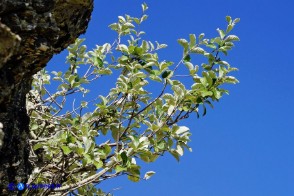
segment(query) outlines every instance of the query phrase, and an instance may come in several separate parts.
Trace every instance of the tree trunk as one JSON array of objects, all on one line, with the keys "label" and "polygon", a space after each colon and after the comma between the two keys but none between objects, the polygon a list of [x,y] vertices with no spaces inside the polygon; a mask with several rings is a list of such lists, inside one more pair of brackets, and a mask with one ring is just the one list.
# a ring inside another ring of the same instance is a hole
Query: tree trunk
[{"label": "tree trunk", "polygon": [[28,160],[29,152],[29,120],[26,109],[26,95],[31,87],[32,75],[42,69],[55,53],[59,53],[76,39],[80,34],[85,32],[90,18],[93,7],[93,0],[0,0],[0,195],[15,195],[18,193],[8,189],[9,182],[16,184],[20,182],[25,183],[33,168]]}]

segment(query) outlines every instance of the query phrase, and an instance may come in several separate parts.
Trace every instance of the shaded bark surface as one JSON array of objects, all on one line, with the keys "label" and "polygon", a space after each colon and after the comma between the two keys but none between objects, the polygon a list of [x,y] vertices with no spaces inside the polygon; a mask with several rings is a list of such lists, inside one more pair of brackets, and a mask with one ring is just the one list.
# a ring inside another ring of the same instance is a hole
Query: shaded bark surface
[{"label": "shaded bark surface", "polygon": [[28,146],[29,136],[29,118],[25,107],[26,99],[26,95],[31,87],[32,75],[42,69],[55,53],[59,53],[70,44],[81,34],[85,32],[90,18],[93,7],[93,0],[0,0],[0,126],[0,195],[14,195],[18,193],[8,190],[9,183],[13,183],[26,182],[32,170],[31,164],[28,160],[29,152]]}]

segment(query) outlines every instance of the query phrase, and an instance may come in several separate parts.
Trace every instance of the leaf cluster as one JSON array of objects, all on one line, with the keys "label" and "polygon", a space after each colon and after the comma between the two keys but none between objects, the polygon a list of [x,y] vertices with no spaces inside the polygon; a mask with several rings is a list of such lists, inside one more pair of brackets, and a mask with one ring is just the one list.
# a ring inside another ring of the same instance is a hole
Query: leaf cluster
[{"label": "leaf cluster", "polygon": [[[183,55],[177,64],[166,60],[161,61],[158,52],[168,45],[142,39],[145,32],[139,30],[139,26],[149,17],[144,13],[148,8],[146,4],[142,4],[143,13],[141,17],[119,16],[117,22],[108,26],[117,33],[117,39],[112,43],[106,43],[88,51],[82,39],[77,39],[75,43],[68,47],[67,61],[69,68],[66,72],[55,71],[50,74],[44,70],[34,76],[33,87],[27,97],[27,108],[30,119],[31,150],[30,159],[34,166],[34,171],[30,178],[29,183],[59,183],[63,186],[59,189],[46,191],[57,192],[64,195],[71,193],[82,195],[106,194],[98,188],[100,183],[107,179],[126,174],[130,180],[136,182],[142,179],[149,179],[155,172],[149,171],[142,178],[140,160],[147,163],[153,162],[168,152],[179,161],[185,150],[192,150],[188,145],[191,133],[188,127],[179,125],[180,120],[187,119],[193,112],[198,118],[207,114],[206,105],[213,107],[213,102],[219,100],[227,90],[222,88],[222,84],[235,84],[239,81],[229,74],[236,69],[223,59],[239,39],[236,35],[230,35],[231,31],[239,19],[232,20],[229,16],[225,17],[228,23],[226,30],[217,29],[218,36],[211,39],[206,39],[203,33],[198,36],[190,34],[188,40],[182,38],[177,41],[183,48]],[[86,95],[89,91],[87,85],[102,77],[112,77],[118,75],[116,82],[105,97],[98,94],[96,99],[87,100]],[[72,110],[67,110],[66,103],[68,96],[81,94],[83,98],[77,103],[73,103]],[[183,75],[177,75],[179,66],[186,67],[186,77],[194,81],[190,87],[180,80]],[[194,64],[192,59],[198,55],[205,57],[208,60],[199,66]],[[52,81],[59,82],[56,92],[52,93],[46,88]],[[150,85],[161,90],[156,96],[147,90]]]}]

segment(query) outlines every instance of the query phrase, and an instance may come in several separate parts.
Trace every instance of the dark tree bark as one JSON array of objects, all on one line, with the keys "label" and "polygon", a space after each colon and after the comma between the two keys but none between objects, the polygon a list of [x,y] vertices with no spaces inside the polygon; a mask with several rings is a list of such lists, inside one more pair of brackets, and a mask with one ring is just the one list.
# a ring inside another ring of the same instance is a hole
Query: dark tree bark
[{"label": "dark tree bark", "polygon": [[13,183],[26,182],[33,169],[28,160],[29,152],[28,144],[29,134],[29,118],[25,107],[26,99],[26,95],[31,87],[32,75],[42,69],[55,53],[59,53],[76,39],[80,34],[85,32],[90,18],[93,7],[93,0],[0,0],[0,195],[12,195],[17,193],[8,190],[8,184]]}]

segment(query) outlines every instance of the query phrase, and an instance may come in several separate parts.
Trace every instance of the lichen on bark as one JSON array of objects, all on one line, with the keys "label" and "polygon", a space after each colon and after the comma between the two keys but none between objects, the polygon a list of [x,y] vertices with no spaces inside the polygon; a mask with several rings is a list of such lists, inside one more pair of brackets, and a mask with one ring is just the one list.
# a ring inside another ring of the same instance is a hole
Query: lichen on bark
[{"label": "lichen on bark", "polygon": [[53,55],[60,52],[75,40],[80,34],[84,33],[88,25],[93,7],[93,0],[2,0],[0,6],[0,122],[3,126],[4,137],[0,151],[0,195],[17,194],[7,189],[8,183],[26,182],[32,170],[32,168],[28,160],[29,152],[28,146],[29,134],[29,120],[25,106],[26,102],[26,95],[31,87],[32,75],[44,68]]}]

